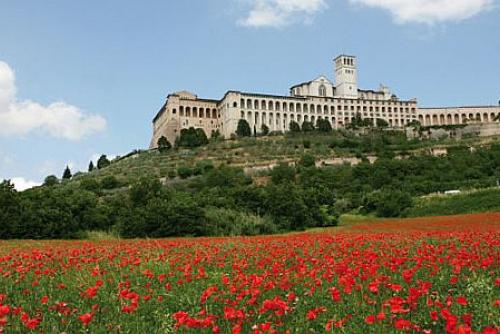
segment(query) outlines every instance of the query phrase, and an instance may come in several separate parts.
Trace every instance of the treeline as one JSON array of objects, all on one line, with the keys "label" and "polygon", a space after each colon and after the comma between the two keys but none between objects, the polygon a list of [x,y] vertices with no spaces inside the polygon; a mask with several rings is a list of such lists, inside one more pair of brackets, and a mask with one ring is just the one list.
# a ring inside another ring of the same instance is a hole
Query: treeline
[{"label": "treeline", "polygon": [[76,238],[84,236],[85,231],[100,230],[115,233],[125,237],[215,236],[268,234],[336,224],[339,214],[349,212],[373,213],[382,217],[407,216],[414,205],[415,196],[454,189],[481,188],[494,186],[500,178],[500,146],[494,146],[489,149],[480,149],[472,153],[466,148],[451,150],[446,157],[413,156],[406,159],[380,158],[372,165],[367,160],[356,166],[315,167],[315,157],[306,153],[295,166],[280,164],[267,174],[253,179],[244,173],[242,169],[225,166],[215,167],[206,161],[190,171],[176,171],[184,180],[177,179],[165,186],[156,179],[144,178],[131,184],[120,183],[111,175],[99,181],[90,174],[73,181],[55,182],[19,193],[7,180],[0,184],[0,238]]}]

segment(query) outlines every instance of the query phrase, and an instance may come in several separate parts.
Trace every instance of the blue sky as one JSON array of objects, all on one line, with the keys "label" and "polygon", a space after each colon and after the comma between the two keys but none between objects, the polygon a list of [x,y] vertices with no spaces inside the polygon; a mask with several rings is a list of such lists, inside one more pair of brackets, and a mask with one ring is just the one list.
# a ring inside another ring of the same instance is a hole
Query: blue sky
[{"label": "blue sky", "polygon": [[339,53],[357,54],[360,88],[370,89],[384,83],[402,98],[417,97],[421,106],[496,104],[500,97],[500,19],[499,0],[202,0],[177,1],[57,0],[46,1],[0,0],[0,179],[16,179],[19,189],[41,181],[49,174],[60,176],[67,163],[74,171],[86,169],[90,159],[100,154],[121,155],[137,148],[147,148],[151,134],[151,121],[169,92],[186,89],[206,98],[220,98],[228,89],[287,95],[289,86],[324,74],[333,78],[332,59]]}]

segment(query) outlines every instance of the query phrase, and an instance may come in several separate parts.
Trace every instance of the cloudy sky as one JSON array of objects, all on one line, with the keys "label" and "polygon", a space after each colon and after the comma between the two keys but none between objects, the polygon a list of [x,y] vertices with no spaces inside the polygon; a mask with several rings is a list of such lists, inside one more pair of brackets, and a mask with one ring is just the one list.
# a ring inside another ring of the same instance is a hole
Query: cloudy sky
[{"label": "cloudy sky", "polygon": [[125,154],[134,149],[147,147],[151,133],[151,121],[169,92],[186,89],[208,98],[220,98],[228,89],[287,95],[289,86],[324,74],[332,78],[332,58],[341,52],[358,55],[360,87],[369,89],[384,83],[403,98],[417,97],[421,106],[496,104],[500,97],[500,0],[202,0],[134,1],[100,0],[50,1],[0,0],[0,179],[12,179],[20,189],[35,185],[51,174],[61,175],[65,166],[69,164],[73,171],[85,170],[90,160],[103,153],[113,156]]}]

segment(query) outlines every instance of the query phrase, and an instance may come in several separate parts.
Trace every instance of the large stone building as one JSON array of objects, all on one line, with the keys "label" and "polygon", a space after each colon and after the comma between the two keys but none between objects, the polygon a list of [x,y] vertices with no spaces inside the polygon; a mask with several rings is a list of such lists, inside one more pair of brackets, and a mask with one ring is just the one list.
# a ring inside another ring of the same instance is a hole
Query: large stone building
[{"label": "large stone building", "polygon": [[448,108],[418,108],[416,99],[401,100],[384,86],[380,86],[379,90],[360,90],[357,84],[357,61],[355,56],[341,55],[334,59],[335,77],[335,84],[323,75],[313,80],[295,85],[291,87],[289,96],[283,96],[232,91],[228,91],[220,100],[202,99],[186,90],[168,95],[167,100],[153,120],[153,136],[149,147],[156,148],[159,137],[164,136],[173,144],[181,129],[191,127],[202,128],[209,137],[216,130],[227,139],[235,133],[239,119],[247,120],[251,128],[260,131],[262,125],[266,124],[271,131],[284,132],[288,131],[290,122],[295,121],[300,125],[305,121],[316,123],[317,119],[326,119],[331,123],[333,128],[340,128],[351,122],[357,114],[376,123],[376,119],[384,119],[391,127],[402,128],[414,121],[418,121],[423,125],[462,124],[468,122],[492,122],[500,116],[500,106]]}]

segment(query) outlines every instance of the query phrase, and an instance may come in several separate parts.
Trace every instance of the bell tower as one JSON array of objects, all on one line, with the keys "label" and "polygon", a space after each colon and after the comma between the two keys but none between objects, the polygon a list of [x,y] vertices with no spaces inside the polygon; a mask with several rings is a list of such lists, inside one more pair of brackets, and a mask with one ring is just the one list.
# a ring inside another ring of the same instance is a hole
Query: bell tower
[{"label": "bell tower", "polygon": [[355,56],[341,55],[334,59],[335,67],[336,89],[335,96],[344,98],[357,99],[358,97],[357,74],[357,62]]}]

